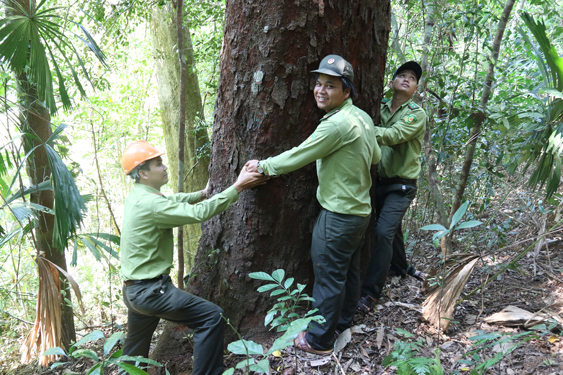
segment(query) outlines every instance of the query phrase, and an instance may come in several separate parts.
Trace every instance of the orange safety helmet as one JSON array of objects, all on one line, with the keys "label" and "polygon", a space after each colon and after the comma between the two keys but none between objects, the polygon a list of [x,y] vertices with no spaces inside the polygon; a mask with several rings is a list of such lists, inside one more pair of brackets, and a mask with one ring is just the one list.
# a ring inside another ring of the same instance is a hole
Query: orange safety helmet
[{"label": "orange safety helmet", "polygon": [[121,160],[122,166],[127,176],[133,170],[138,166],[144,162],[148,160],[153,159],[164,154],[164,152],[160,152],[147,142],[143,140],[139,141],[136,141],[132,143],[127,147],[122,156]]}]

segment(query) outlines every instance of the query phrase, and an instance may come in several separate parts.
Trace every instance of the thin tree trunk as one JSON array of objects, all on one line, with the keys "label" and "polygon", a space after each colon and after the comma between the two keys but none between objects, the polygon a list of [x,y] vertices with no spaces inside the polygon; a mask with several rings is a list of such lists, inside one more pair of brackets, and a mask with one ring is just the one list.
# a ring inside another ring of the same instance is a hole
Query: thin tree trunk
[{"label": "thin tree trunk", "polygon": [[[184,164],[185,132],[186,116],[185,112],[186,104],[186,65],[183,35],[183,0],[176,0],[176,22],[178,46],[178,58],[180,66],[180,97],[178,141],[178,177],[177,192],[180,193],[184,192],[183,175],[184,177]],[[184,232],[183,227],[178,227],[178,268],[177,283],[178,287],[183,288],[184,270]]]},{"label": "thin tree trunk", "polygon": [[[20,95],[18,101],[23,111],[20,121],[27,130],[41,139],[41,143],[34,139],[32,144],[27,144],[25,148],[28,151],[35,146],[44,142],[52,135],[49,111],[38,100],[35,86],[29,82],[26,75],[22,73],[17,77]],[[54,246],[52,238],[54,229],[54,215],[43,212],[38,212],[39,218],[35,225],[37,251],[38,255],[44,254],[44,257],[61,268],[67,270],[66,260],[64,249],[58,249]],[[27,161],[27,168],[32,184],[36,185],[51,178],[51,170],[45,147],[38,147]],[[72,305],[63,301],[61,322],[62,345],[67,349],[76,339]],[[38,191],[30,194],[30,201],[52,209],[54,205],[54,197],[52,189],[45,191]],[[61,276],[61,290],[67,291],[65,297],[71,302],[68,282]]]},{"label": "thin tree trunk", "polygon": [[487,73],[478,111],[472,115],[475,122],[470,132],[470,138],[467,145],[464,161],[456,189],[450,213],[450,220],[462,203],[463,195],[467,185],[468,178],[473,160],[478,138],[481,131],[481,127],[486,117],[485,112],[491,92],[494,76],[494,69],[497,62],[501,43],[504,32],[514,4],[516,0],[508,0],[505,5],[502,15],[500,19],[494,40],[492,46],[492,54]]},{"label": "thin tree trunk", "polygon": [[[177,52],[178,46],[177,20],[175,8],[167,4],[160,7],[156,7],[151,20],[152,47],[155,64],[155,75],[157,79],[158,91],[164,134],[170,170],[171,184],[174,190],[178,189],[178,155],[180,112],[180,93],[185,92],[185,99],[181,101],[185,104],[185,131],[183,132],[185,140],[184,155],[184,172],[181,179],[184,181],[183,190],[189,192],[203,189],[209,177],[208,167],[209,163],[209,158],[205,153],[195,154],[207,144],[209,140],[206,129],[201,129],[200,125],[204,119],[198,80],[194,62],[193,49],[189,29],[185,24],[183,28],[183,51],[187,74],[186,79],[185,89],[180,90],[180,65]],[[197,244],[201,233],[201,226],[197,224],[184,226],[184,238],[185,270],[191,269],[197,248]]]},{"label": "thin tree trunk", "polygon": [[101,173],[101,170],[99,165],[98,154],[98,148],[94,126],[92,121],[90,122],[91,128],[92,138],[94,150],[94,159],[96,166],[98,181],[101,193],[108,208],[111,218],[112,223],[116,230],[118,235],[121,236],[121,232],[116,220],[109,200],[106,194]]}]

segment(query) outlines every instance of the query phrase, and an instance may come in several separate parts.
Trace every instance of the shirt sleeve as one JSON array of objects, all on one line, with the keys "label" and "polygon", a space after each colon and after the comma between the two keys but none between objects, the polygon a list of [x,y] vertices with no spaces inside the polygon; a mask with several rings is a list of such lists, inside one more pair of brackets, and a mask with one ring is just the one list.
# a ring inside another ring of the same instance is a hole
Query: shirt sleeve
[{"label": "shirt sleeve", "polygon": [[161,229],[167,229],[189,224],[199,223],[205,221],[218,214],[224,211],[238,200],[238,194],[233,185],[231,187],[207,200],[202,201],[193,205],[186,202],[180,202],[169,199],[165,197],[160,197],[152,202],[152,207],[156,225]]},{"label": "shirt sleeve", "polygon": [[381,150],[377,141],[378,140],[376,140],[373,151],[372,158],[372,163],[370,164],[377,164],[381,159]]},{"label": "shirt sleeve", "polygon": [[173,201],[175,202],[179,202],[193,204],[197,203],[201,201],[201,195],[199,191],[198,192],[186,193],[180,193],[171,195],[167,197],[168,199]]},{"label": "shirt sleeve", "polygon": [[417,110],[408,113],[390,127],[388,128],[380,127],[376,127],[376,138],[379,144],[380,145],[391,146],[403,143],[410,140],[424,128],[426,120],[426,113],[422,110]]},{"label": "shirt sleeve", "polygon": [[263,169],[266,175],[276,176],[294,171],[314,161],[332,153],[341,147],[341,137],[335,124],[329,121],[323,121],[309,137],[302,144],[274,157],[271,157],[266,160],[260,161],[260,165]]}]

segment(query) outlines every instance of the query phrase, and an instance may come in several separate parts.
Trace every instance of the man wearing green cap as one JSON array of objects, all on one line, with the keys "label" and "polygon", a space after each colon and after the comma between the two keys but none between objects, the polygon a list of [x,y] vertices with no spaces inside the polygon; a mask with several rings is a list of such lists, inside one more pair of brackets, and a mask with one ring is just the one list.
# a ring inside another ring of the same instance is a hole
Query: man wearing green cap
[{"label": "man wearing green cap", "polygon": [[329,354],[333,352],[334,333],[349,328],[355,314],[359,288],[360,252],[371,211],[369,191],[371,184],[370,167],[379,161],[381,153],[375,137],[375,127],[369,115],[352,104],[352,98],[356,94],[353,85],[353,69],[351,64],[338,55],[328,55],[321,62],[319,68],[311,72],[317,73],[314,95],[318,107],[326,112],[315,131],[300,145],[277,156],[260,161],[254,160],[247,163],[247,169],[271,176],[278,176],[298,169],[316,160],[319,184],[316,196],[322,208],[314,226],[311,251],[315,278],[313,290],[314,306],[327,321],[322,325],[314,322],[308,332],[301,332],[294,343],[298,349],[317,354]]},{"label": "man wearing green cap", "polygon": [[390,85],[393,90],[392,100],[383,99],[380,112],[381,120],[380,126],[376,128],[377,141],[381,146],[382,156],[378,168],[378,177],[376,187],[376,226],[377,240],[361,290],[361,296],[357,306],[362,312],[369,312],[380,297],[388,273],[403,277],[408,274],[422,281],[426,275],[407,263],[401,223],[404,215],[417,192],[417,179],[421,169],[420,157],[426,121],[425,111],[412,100],[422,73],[420,65],[412,60],[397,68]]}]

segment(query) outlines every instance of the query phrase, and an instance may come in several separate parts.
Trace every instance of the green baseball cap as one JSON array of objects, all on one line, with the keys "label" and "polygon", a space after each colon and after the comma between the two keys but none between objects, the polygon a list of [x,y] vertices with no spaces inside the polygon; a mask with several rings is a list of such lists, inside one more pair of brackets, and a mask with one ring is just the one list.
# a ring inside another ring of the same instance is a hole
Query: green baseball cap
[{"label": "green baseball cap", "polygon": [[343,77],[347,79],[353,83],[354,74],[352,65],[342,57],[338,55],[331,54],[323,58],[319,65],[319,69],[311,71],[311,73],[321,73],[333,76]]}]

